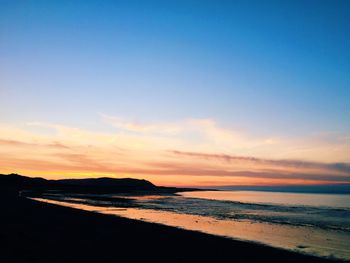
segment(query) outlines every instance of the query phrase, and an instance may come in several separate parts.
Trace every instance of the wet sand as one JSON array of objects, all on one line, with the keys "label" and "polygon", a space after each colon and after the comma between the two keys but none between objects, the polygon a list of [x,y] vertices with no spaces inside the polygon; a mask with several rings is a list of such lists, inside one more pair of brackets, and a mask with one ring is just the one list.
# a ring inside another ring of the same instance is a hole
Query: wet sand
[{"label": "wet sand", "polygon": [[[134,219],[176,227],[183,229],[198,231],[219,236],[229,237],[233,239],[258,243],[310,255],[315,255],[321,257],[327,257],[331,256],[338,259],[346,260],[350,258],[349,243],[350,245],[350,238],[347,233],[336,231],[329,231],[305,227],[257,222],[217,219],[210,217],[179,213],[167,211],[137,208],[98,206],[39,198],[33,198],[33,200],[50,203],[83,210],[96,212],[104,214],[115,215],[130,219]],[[84,199],[75,199],[76,202],[82,201]],[[139,199],[144,199],[148,196],[143,196]]]},{"label": "wet sand", "polygon": [[1,213],[0,226],[0,243],[1,247],[0,262],[4,263],[9,262],[285,262],[334,262],[334,261],[308,256],[251,243],[233,240],[192,231],[183,230],[171,227],[108,215],[104,215],[35,201],[20,197],[15,193],[0,189],[0,209]]}]

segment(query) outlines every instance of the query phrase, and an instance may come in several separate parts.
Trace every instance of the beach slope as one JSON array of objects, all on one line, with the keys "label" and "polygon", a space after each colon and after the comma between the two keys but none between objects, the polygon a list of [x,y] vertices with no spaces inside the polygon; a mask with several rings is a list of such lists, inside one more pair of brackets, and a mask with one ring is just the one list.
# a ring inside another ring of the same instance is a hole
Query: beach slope
[{"label": "beach slope", "polygon": [[0,202],[1,219],[0,242],[1,247],[0,262],[85,262],[220,262],[333,262],[333,261],[299,254],[251,243],[238,241],[191,231],[188,231],[166,226],[138,221],[73,209],[35,201],[19,196],[17,192],[5,188],[1,189]]}]

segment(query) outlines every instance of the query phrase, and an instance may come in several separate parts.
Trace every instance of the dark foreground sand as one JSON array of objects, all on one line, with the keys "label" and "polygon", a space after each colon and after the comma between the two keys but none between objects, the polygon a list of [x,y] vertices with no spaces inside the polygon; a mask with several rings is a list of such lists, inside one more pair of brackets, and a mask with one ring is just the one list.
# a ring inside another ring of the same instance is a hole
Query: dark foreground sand
[{"label": "dark foreground sand", "polygon": [[0,188],[0,263],[15,262],[59,262],[63,263],[71,262],[209,262],[333,262],[333,261],[311,257],[259,245],[218,237],[196,232],[182,230],[175,228],[89,212],[42,203],[18,197],[15,192],[3,190]]}]

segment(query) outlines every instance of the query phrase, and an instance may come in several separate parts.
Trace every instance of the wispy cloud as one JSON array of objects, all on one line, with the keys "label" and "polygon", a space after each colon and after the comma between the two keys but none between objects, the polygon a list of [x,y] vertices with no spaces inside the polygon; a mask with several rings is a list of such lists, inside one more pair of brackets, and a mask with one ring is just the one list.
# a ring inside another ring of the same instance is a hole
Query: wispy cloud
[{"label": "wispy cloud", "polygon": [[14,140],[12,140],[0,139],[0,145],[14,146],[21,147],[44,147],[62,149],[70,149],[69,147],[63,144],[58,142],[54,142],[45,144],[41,143],[32,143]]},{"label": "wispy cloud", "polygon": [[100,114],[104,122],[109,124],[117,128],[129,131],[143,133],[169,134],[172,135],[178,134],[179,132],[183,130],[180,123],[145,123],[136,121],[132,121],[126,120],[120,117],[115,117],[103,114]]},{"label": "wispy cloud", "polygon": [[252,164],[252,165],[256,164],[260,164],[273,166],[288,167],[306,169],[322,169],[326,170],[330,172],[342,172],[350,175],[350,163],[329,163],[313,162],[298,160],[275,160],[258,158],[254,157],[240,156],[236,156],[224,154],[215,154],[192,152],[186,152],[174,150],[170,150],[169,152],[175,155],[183,157],[189,157],[202,159],[207,160],[217,160],[230,163],[241,162],[248,162]]}]

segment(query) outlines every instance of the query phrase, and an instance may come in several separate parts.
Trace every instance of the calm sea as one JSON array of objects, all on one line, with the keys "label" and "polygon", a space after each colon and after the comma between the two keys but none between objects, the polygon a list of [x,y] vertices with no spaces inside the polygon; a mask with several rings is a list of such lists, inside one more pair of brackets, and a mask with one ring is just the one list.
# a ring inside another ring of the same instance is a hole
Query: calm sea
[{"label": "calm sea", "polygon": [[350,195],[293,193],[249,191],[198,191],[196,192],[184,192],[179,195],[163,196],[109,196],[110,199],[101,201],[89,199],[82,196],[67,196],[51,195],[39,200],[92,211],[152,222],[229,237],[231,238],[261,243],[267,245],[319,256],[350,260]]}]

